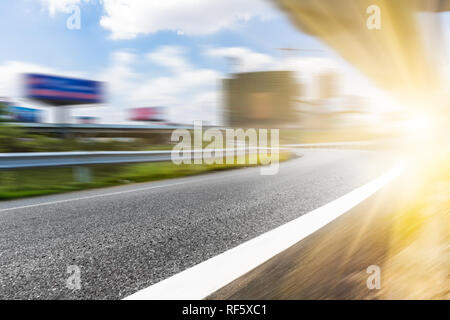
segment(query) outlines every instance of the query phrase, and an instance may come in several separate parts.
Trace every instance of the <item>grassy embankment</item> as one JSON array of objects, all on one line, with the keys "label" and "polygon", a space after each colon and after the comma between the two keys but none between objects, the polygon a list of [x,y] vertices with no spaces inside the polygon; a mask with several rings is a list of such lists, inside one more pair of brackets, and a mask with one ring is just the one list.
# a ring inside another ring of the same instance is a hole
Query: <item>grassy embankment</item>
[{"label": "grassy embankment", "polygon": [[[141,182],[145,182],[200,174],[208,172],[252,166],[253,165],[226,164],[176,165],[171,162],[163,162],[159,163],[130,164],[124,165],[105,165],[91,166],[92,181],[88,183],[82,183],[74,181],[73,172],[73,168],[54,168],[32,169],[8,171],[0,171],[0,201],[5,200],[50,194],[68,192],[78,190],[97,188]],[[281,152],[279,155],[280,162],[287,160],[292,156],[287,152]]]}]

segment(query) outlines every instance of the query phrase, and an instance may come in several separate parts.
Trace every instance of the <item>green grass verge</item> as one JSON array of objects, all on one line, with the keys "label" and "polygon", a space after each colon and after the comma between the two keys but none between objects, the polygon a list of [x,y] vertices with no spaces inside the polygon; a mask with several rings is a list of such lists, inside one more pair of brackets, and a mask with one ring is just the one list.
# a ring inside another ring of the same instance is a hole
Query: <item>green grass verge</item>
[{"label": "green grass verge", "polygon": [[[208,172],[233,169],[252,166],[250,165],[227,164],[199,165],[176,165],[171,162],[162,162],[160,163],[130,164],[126,165],[100,165],[91,167],[92,179],[91,183],[81,183],[73,180],[73,169],[69,167],[19,170],[9,171],[0,171],[0,201],[66,192],[142,182],[146,182],[200,174]],[[281,162],[289,159],[292,155],[286,151],[279,154],[279,161]]]}]

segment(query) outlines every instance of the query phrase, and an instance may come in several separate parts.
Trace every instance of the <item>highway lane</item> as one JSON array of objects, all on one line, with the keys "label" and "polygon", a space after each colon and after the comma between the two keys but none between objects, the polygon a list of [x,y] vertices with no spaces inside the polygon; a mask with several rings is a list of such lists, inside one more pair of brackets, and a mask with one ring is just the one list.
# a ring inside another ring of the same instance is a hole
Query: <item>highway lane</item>
[{"label": "highway lane", "polygon": [[[261,176],[258,168],[250,168],[207,174],[207,175],[28,199],[0,203],[0,299],[119,299],[166,278],[298,217],[345,194],[378,176],[392,165],[392,159],[381,153],[349,150],[301,150],[304,156],[281,164],[279,174],[272,176]],[[66,289],[67,268],[72,264],[81,268],[81,290]]]}]

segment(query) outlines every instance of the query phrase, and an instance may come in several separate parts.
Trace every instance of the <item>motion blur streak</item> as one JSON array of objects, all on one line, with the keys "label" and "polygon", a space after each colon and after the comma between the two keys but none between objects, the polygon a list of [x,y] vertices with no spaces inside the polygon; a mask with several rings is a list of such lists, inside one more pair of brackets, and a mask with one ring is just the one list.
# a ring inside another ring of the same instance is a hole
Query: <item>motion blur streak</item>
[{"label": "motion blur streak", "polygon": [[[448,89],[446,84],[443,65],[446,48],[442,32],[442,12],[450,10],[450,0],[400,0],[396,1],[380,0],[344,0],[340,1],[326,0],[273,0],[290,18],[299,29],[323,41],[372,80],[376,85],[389,91],[406,107],[404,112],[407,120],[403,127],[403,138],[394,146],[409,153],[413,157],[448,152],[449,140],[448,120],[450,116],[448,105]],[[369,15],[365,9],[374,4],[380,8],[381,25],[379,30],[370,29],[365,25]]]},{"label": "motion blur streak", "polygon": [[[443,83],[439,67],[440,57],[443,53],[440,47],[443,42],[439,17],[437,12],[450,9],[450,1],[430,0],[342,0],[338,1],[328,0],[273,0],[285,11],[293,22],[303,31],[319,38],[333,48],[344,58],[369,77],[374,80],[377,85],[399,94],[403,97],[409,96],[412,102],[419,95],[428,95],[440,90]],[[365,9],[372,5],[377,5],[381,10],[381,30],[372,30],[366,27],[368,16]]]},{"label": "motion blur streak", "polygon": [[[395,201],[401,209],[394,214],[388,250],[384,258],[385,285],[377,297],[390,299],[447,298],[449,293],[448,272],[449,264],[448,245],[450,241],[449,218],[450,172],[449,161],[450,149],[448,88],[445,75],[446,45],[443,33],[443,12],[450,10],[450,1],[446,0],[282,0],[273,0],[299,29],[323,41],[380,87],[390,92],[405,106],[408,118],[403,127],[403,138],[395,142],[395,151],[409,156],[412,166],[404,178],[402,188],[396,191]],[[357,232],[346,252],[346,263],[359,247],[373,215],[379,211],[381,204],[374,202],[363,228]],[[380,28],[376,30],[367,27],[366,22],[369,16],[369,7],[374,5],[380,9]],[[318,298],[331,298],[324,294]],[[228,296],[236,298],[238,294]]]}]

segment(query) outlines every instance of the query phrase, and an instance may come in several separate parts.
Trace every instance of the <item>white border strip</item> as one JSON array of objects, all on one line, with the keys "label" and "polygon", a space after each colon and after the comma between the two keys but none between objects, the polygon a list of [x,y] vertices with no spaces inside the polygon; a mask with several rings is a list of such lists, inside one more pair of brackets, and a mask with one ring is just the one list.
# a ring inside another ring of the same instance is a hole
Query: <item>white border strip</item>
[{"label": "white border strip", "polygon": [[279,227],[261,235],[225,252],[151,286],[141,290],[125,298],[125,300],[199,300],[204,298],[268,260],[321,228],[365,200],[399,176],[405,169],[404,162],[399,162],[390,170],[378,178],[325,205]]}]

